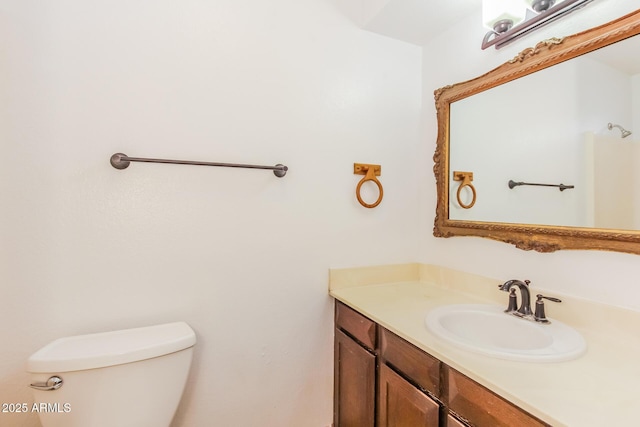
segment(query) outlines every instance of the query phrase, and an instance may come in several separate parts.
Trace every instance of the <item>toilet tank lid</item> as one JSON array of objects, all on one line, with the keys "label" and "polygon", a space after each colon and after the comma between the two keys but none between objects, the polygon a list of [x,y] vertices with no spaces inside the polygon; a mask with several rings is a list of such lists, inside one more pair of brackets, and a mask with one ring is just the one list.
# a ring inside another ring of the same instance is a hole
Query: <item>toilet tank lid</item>
[{"label": "toilet tank lid", "polygon": [[48,373],[73,371],[98,368],[128,363],[165,355],[192,347],[196,341],[195,332],[184,322],[175,322],[160,325],[61,338],[54,341],[39,350],[30,357],[27,362],[27,371],[34,373]]}]

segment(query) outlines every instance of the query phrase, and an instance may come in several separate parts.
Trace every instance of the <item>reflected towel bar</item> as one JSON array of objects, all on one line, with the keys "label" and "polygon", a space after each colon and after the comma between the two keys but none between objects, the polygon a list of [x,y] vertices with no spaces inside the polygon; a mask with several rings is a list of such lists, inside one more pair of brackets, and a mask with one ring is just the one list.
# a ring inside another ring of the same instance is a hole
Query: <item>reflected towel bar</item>
[{"label": "reflected towel bar", "polygon": [[512,180],[509,180],[508,185],[510,189],[512,189],[517,186],[527,185],[534,186],[558,187],[560,191],[563,191],[567,189],[572,189],[576,187],[573,185],[567,185],[561,184],[557,185],[551,184],[527,183],[523,182],[516,182]]},{"label": "reflected towel bar", "polygon": [[274,175],[279,178],[285,176],[288,170],[287,166],[280,164],[273,166],[252,165],[228,163],[206,162],[195,161],[175,160],[158,159],[146,158],[130,157],[122,153],[115,153],[110,157],[110,162],[113,167],[117,169],[125,169],[129,166],[130,162],[137,162],[158,163],[192,165],[207,166],[228,167],[273,170]]}]

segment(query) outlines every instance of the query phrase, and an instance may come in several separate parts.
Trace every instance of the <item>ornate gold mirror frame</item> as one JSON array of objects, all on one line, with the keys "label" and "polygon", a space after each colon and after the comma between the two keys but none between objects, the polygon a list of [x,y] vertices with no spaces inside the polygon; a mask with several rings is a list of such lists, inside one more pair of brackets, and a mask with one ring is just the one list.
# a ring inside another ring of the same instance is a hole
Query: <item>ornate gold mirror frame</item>
[{"label": "ornate gold mirror frame", "polygon": [[551,252],[561,249],[591,249],[616,251],[640,254],[640,231],[520,224],[455,220],[449,220],[449,180],[451,173],[449,166],[450,105],[454,102],[554,65],[633,36],[640,33],[640,10],[603,25],[562,39],[555,38],[538,43],[535,47],[526,49],[511,60],[495,69],[475,79],[441,88],[434,92],[437,114],[438,128],[437,147],[433,158],[437,189],[437,203],[434,233],[435,237],[470,236],[477,236],[510,243],[521,249],[543,252]]}]

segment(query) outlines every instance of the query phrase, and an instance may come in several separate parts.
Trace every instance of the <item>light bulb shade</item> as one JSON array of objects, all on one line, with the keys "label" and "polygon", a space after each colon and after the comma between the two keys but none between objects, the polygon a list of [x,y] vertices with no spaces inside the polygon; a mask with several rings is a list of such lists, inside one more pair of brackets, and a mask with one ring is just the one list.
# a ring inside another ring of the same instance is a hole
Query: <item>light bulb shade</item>
[{"label": "light bulb shade", "polygon": [[524,0],[528,8],[538,13],[544,12],[555,5],[554,4],[562,2],[564,0]]},{"label": "light bulb shade", "polygon": [[[539,28],[589,4],[592,0],[483,0],[483,24],[489,28],[483,39],[481,46],[482,50],[494,45],[497,49]],[[519,2],[519,7],[515,5]]]},{"label": "light bulb shade", "polygon": [[526,12],[526,6],[522,4],[522,0],[483,0],[483,23],[488,29],[493,30],[496,24],[506,21],[511,21],[514,26],[517,25],[524,20]]}]

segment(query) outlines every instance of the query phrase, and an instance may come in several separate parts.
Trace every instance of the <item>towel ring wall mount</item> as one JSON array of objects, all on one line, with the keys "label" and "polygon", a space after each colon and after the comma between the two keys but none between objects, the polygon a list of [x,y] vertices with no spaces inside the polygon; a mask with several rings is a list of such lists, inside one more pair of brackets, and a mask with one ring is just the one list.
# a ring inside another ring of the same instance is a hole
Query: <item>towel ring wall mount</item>
[{"label": "towel ring wall mount", "polygon": [[[381,203],[383,196],[383,188],[381,182],[375,177],[381,175],[381,165],[365,164],[354,163],[354,174],[361,175],[366,175],[358,182],[356,189],[356,196],[359,203],[366,208],[374,208]],[[371,204],[365,202],[361,196],[361,187],[366,181],[371,181],[376,184],[379,190],[379,195],[377,200]]]}]

